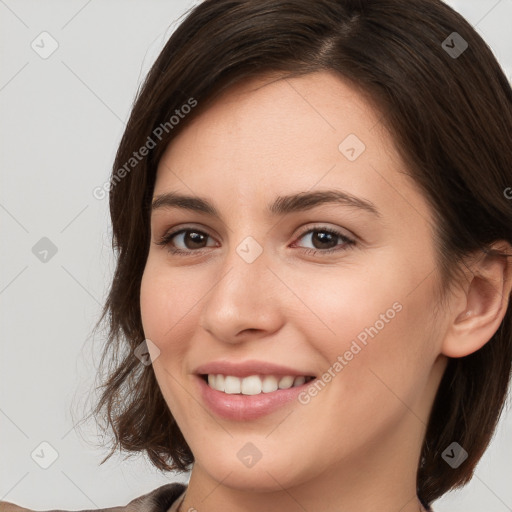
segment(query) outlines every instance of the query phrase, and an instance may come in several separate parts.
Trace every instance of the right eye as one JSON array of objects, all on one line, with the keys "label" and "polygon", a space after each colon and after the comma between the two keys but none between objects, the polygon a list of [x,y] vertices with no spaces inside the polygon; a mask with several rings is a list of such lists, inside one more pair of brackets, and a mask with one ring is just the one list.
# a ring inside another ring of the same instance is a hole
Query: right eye
[{"label": "right eye", "polygon": [[[208,245],[204,245],[211,236],[206,233],[194,228],[182,228],[182,229],[165,233],[156,244],[167,247],[170,253],[174,254],[178,254],[186,256],[190,255],[198,249],[202,249],[209,246]],[[176,248],[176,244],[182,246]]]}]

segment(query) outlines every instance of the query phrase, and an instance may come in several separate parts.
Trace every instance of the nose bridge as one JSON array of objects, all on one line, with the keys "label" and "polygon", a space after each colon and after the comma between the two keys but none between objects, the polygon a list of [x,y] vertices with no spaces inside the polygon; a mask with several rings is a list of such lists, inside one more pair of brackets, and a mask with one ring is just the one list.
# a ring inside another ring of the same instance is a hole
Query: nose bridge
[{"label": "nose bridge", "polygon": [[229,299],[229,295],[233,295],[232,299],[240,301],[246,298],[253,302],[258,300],[258,285],[263,285],[266,280],[265,274],[269,272],[267,268],[268,261],[266,252],[264,251],[263,244],[258,242],[253,236],[246,236],[240,242],[232,244],[226,254],[219,277],[224,275],[212,291],[218,295],[224,295]]},{"label": "nose bridge", "polygon": [[234,341],[238,340],[237,334],[244,330],[273,331],[279,327],[280,319],[279,307],[275,295],[269,296],[268,279],[272,274],[267,267],[268,257],[262,243],[258,242],[255,237],[247,236],[239,242],[229,245],[229,249],[225,254],[224,260],[219,267],[218,279],[208,295],[201,312],[201,326],[215,337],[224,341]]}]

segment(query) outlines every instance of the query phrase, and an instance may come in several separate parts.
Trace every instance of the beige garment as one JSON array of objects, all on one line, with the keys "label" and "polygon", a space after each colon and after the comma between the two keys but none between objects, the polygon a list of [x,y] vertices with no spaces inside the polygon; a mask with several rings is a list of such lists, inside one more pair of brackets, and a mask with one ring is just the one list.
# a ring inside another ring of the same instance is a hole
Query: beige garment
[{"label": "beige garment", "polygon": [[[51,510],[46,512],[167,512],[174,504],[179,502],[178,498],[183,494],[187,487],[185,484],[174,482],[176,483],[166,484],[146,494],[132,500],[125,506],[76,511]],[[6,501],[0,501],[0,512],[37,512]]]}]

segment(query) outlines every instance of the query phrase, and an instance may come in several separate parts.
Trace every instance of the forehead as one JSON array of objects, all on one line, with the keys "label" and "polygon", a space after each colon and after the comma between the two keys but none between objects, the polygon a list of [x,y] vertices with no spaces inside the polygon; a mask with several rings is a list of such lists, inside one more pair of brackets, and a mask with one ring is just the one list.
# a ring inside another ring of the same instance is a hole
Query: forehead
[{"label": "forehead", "polygon": [[322,148],[338,149],[339,142],[352,133],[375,148],[393,145],[392,140],[380,121],[382,117],[379,111],[352,85],[331,71],[321,71],[292,78],[288,78],[273,74],[268,74],[238,83],[225,90],[172,142],[173,146],[180,145],[180,139],[200,132],[203,144],[214,140],[217,144],[221,138],[228,144],[235,146],[247,143],[246,150],[268,148],[261,157],[278,147],[282,156],[287,150],[294,151],[305,143]]},{"label": "forehead", "polygon": [[[383,123],[381,113],[355,87],[332,72],[323,71],[292,78],[266,75],[231,86],[186,126],[170,144],[160,161],[155,188],[155,195],[170,189],[205,196],[211,196],[233,205],[243,197],[245,208],[257,200],[265,199],[265,205],[278,193],[330,188],[345,190],[354,195],[364,196],[376,204],[393,208],[401,216],[399,196],[409,195],[409,200],[422,202],[422,197],[416,189],[416,198],[412,197],[414,186]],[[424,204],[417,206],[428,217],[428,212]],[[406,202],[405,209],[410,210],[412,206]],[[402,216],[410,215],[410,211],[404,211]]]}]

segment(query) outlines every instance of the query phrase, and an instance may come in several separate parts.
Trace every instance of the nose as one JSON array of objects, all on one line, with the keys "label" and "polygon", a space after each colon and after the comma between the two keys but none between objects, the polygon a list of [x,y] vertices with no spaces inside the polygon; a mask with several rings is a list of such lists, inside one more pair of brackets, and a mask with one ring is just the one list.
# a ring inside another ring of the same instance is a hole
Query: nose
[{"label": "nose", "polygon": [[235,246],[226,257],[213,287],[202,302],[203,306],[201,311],[199,323],[202,328],[211,334],[214,338],[223,342],[234,344],[251,339],[265,337],[279,330],[283,323],[283,309],[280,301],[285,292],[283,285],[269,268],[269,263],[265,250],[254,261],[248,262],[238,253]]}]

